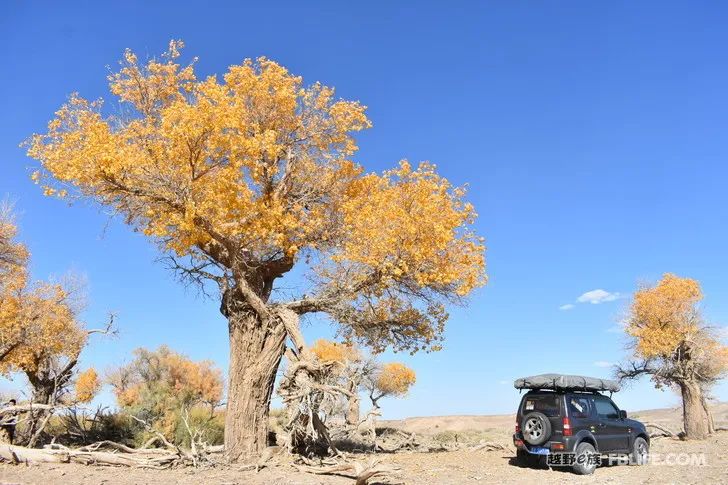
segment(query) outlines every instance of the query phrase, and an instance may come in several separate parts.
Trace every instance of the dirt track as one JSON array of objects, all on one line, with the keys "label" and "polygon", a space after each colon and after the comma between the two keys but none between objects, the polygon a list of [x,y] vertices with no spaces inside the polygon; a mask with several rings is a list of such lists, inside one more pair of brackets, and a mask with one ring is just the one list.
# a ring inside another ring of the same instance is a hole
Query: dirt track
[{"label": "dirt track", "polygon": [[[701,484],[728,483],[728,432],[721,432],[704,442],[685,442],[674,439],[657,439],[652,443],[653,456],[659,461],[643,467],[627,466],[611,466],[598,468],[593,476],[583,477],[559,470],[521,468],[512,463],[513,452],[460,451],[456,452],[379,454],[383,462],[400,468],[400,479],[407,484],[527,483],[544,484],[577,483],[646,484],[688,483]],[[56,464],[29,466],[0,465],[0,484],[37,484],[42,485],[68,483],[88,485],[178,484],[243,484],[262,485],[285,484],[352,484],[353,480],[343,477],[319,476],[298,472],[287,464],[264,469],[257,473],[250,471],[241,472],[232,467],[208,470],[148,470]],[[386,424],[425,433],[478,431],[505,443],[509,437],[511,416],[452,417],[416,418]],[[677,429],[679,414],[676,410],[655,410],[634,414],[647,421],[653,421]],[[724,426],[728,415],[728,405],[722,404],[713,410],[717,421]],[[704,465],[694,466],[680,465],[679,460],[689,460],[690,454],[704,461]]]}]

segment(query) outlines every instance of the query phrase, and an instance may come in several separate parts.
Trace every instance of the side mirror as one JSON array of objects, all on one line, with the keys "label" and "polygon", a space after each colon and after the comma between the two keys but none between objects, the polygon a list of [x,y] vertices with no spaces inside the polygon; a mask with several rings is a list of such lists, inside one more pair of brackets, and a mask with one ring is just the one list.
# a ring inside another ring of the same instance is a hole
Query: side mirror
[{"label": "side mirror", "polygon": [[619,414],[620,419],[626,419],[627,417],[627,412],[625,410],[621,410],[620,409]]}]

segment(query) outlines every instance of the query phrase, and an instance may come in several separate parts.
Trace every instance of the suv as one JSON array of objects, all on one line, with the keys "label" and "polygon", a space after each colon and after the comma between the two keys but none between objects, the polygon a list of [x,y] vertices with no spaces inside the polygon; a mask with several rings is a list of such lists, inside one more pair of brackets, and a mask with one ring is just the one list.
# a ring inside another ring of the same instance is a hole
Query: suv
[{"label": "suv", "polygon": [[[625,411],[619,409],[610,398],[594,390],[555,389],[532,389],[524,395],[518,409],[513,440],[517,450],[517,462],[526,465],[533,465],[541,462],[543,457],[548,455],[565,454],[560,457],[554,456],[546,461],[550,464],[571,464],[577,474],[591,474],[595,469],[601,455],[628,457],[630,463],[641,465],[647,462],[649,447],[649,436],[643,424],[635,420],[628,419]],[[559,458],[571,458],[568,462]]]}]

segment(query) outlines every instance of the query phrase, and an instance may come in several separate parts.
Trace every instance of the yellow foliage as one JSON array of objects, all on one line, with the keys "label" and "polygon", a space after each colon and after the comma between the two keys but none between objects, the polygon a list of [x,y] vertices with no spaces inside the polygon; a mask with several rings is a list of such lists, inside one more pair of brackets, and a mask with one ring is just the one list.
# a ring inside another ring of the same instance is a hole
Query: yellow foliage
[{"label": "yellow foliage", "polygon": [[419,287],[448,288],[461,297],[468,294],[472,289],[485,283],[484,270],[485,266],[483,241],[468,228],[477,217],[471,204],[463,202],[464,189],[452,187],[448,181],[436,174],[434,165],[424,162],[415,170],[404,160],[398,169],[385,172],[383,176],[371,174],[352,182],[343,209],[346,236],[341,251],[334,256],[334,261],[346,261],[352,266],[362,266],[383,275],[379,290],[383,291],[394,280],[411,280]]},{"label": "yellow foliage", "polygon": [[627,323],[627,332],[637,339],[637,352],[644,358],[667,356],[671,355],[681,343],[696,333],[701,322],[696,305],[703,297],[698,281],[688,278],[682,278],[668,272],[656,286],[640,289],[635,293]]},{"label": "yellow foliage", "polygon": [[[0,306],[7,296],[25,286],[27,274],[26,267],[28,253],[24,245],[16,241],[17,229],[14,223],[11,211],[8,206],[0,205]],[[0,315],[2,315],[2,309],[0,309]]]},{"label": "yellow foliage", "polygon": [[223,389],[223,381],[221,371],[215,367],[213,362],[207,360],[198,362],[193,361],[177,353],[171,353],[163,360],[163,365],[168,367],[171,386],[178,395],[189,395],[203,402],[216,403],[222,399]]},{"label": "yellow foliage", "polygon": [[123,407],[141,406],[148,408],[152,407],[164,411],[171,409],[178,411],[180,407],[192,405],[199,402],[218,404],[222,399],[224,385],[221,371],[210,361],[194,361],[163,346],[155,351],[140,349],[135,350],[136,357],[134,361],[112,373],[110,379],[118,404]]},{"label": "yellow foliage", "polygon": [[27,274],[28,253],[23,245],[15,241],[17,230],[8,211],[0,209],[0,354],[4,355],[0,362],[0,374],[7,375],[14,371],[33,372],[54,358],[62,356],[74,358],[78,355],[85,344],[87,336],[77,318],[77,310],[74,306],[73,299],[68,290],[59,284],[41,282],[32,285],[28,283]]},{"label": "yellow foliage", "polygon": [[627,333],[634,338],[635,356],[647,363],[645,367],[657,384],[683,385],[687,382],[698,382],[705,386],[712,384],[722,377],[728,370],[728,347],[723,345],[711,329],[704,324],[698,305],[702,298],[702,292],[698,281],[688,278],[683,278],[667,273],[655,286],[643,288],[636,292],[631,306],[626,328]]},{"label": "yellow foliage", "polygon": [[311,348],[311,350],[321,362],[333,362],[343,364],[350,361],[358,360],[360,356],[357,350],[352,346],[347,344],[343,344],[324,339],[318,339]]},{"label": "yellow foliage", "polygon": [[194,361],[163,346],[156,350],[152,351],[141,348],[134,351],[135,357],[132,362],[113,371],[109,377],[118,405],[132,414],[144,416],[152,426],[170,439],[174,439],[176,431],[181,425],[181,416],[196,410],[204,412],[211,417],[214,410],[223,398],[223,381],[221,371],[210,361]]},{"label": "yellow foliage", "polygon": [[[89,102],[75,95],[56,114],[46,135],[35,135],[30,142],[29,155],[42,161],[43,171],[33,178],[44,181],[50,173],[66,189],[66,185],[117,209],[146,234],[164,240],[167,247],[182,254],[217,237],[239,238],[241,245],[253,251],[267,251],[271,245],[290,255],[318,238],[330,222],[328,205],[342,196],[348,181],[361,172],[348,158],[357,148],[350,134],[371,126],[359,102],[333,101],[333,89],[316,84],[303,88],[301,78],[292,75],[283,67],[263,57],[230,67],[221,84],[214,76],[198,81],[191,65],[183,68],[175,62],[181,43],[173,42],[163,62],[152,60],[141,66],[134,54],[127,50],[119,72],[110,76],[111,92],[133,107],[139,116],[125,121],[104,119],[100,112],[101,101]],[[268,191],[274,178],[285,170],[288,189],[306,197],[299,200],[287,200],[287,193]]]},{"label": "yellow foliage", "polygon": [[400,396],[406,394],[410,388],[416,381],[416,376],[414,370],[401,363],[388,363],[383,365],[381,371],[378,375],[376,381],[376,388],[384,395],[391,395]]},{"label": "yellow foliage", "polygon": [[89,369],[79,374],[76,381],[75,388],[76,402],[87,403],[91,401],[99,391],[101,387],[101,383],[97,372],[92,368]]}]

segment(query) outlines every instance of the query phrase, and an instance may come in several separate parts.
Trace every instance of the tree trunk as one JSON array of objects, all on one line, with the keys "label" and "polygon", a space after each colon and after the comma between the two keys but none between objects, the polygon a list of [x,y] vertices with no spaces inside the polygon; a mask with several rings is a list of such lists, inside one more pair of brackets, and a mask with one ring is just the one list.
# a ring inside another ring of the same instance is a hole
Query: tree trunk
[{"label": "tree trunk", "polygon": [[684,420],[685,438],[690,439],[705,439],[710,432],[710,417],[704,404],[704,400],[701,387],[698,383],[691,381],[686,381],[680,385],[683,403],[683,414]]},{"label": "tree trunk", "polygon": [[710,411],[706,397],[703,391],[702,398],[702,405],[708,419],[708,433],[711,434],[715,433],[715,426],[713,417]]},{"label": "tree trunk", "polygon": [[348,399],[348,409],[346,417],[346,424],[350,426],[356,427],[359,425],[360,417],[360,399],[355,388],[351,391],[355,394]]},{"label": "tree trunk", "polygon": [[236,462],[257,456],[267,447],[269,408],[277,371],[285,349],[286,332],[283,324],[278,321],[263,323],[252,313],[242,311],[229,316],[230,355],[228,397],[225,424],[225,450],[228,460]]}]

